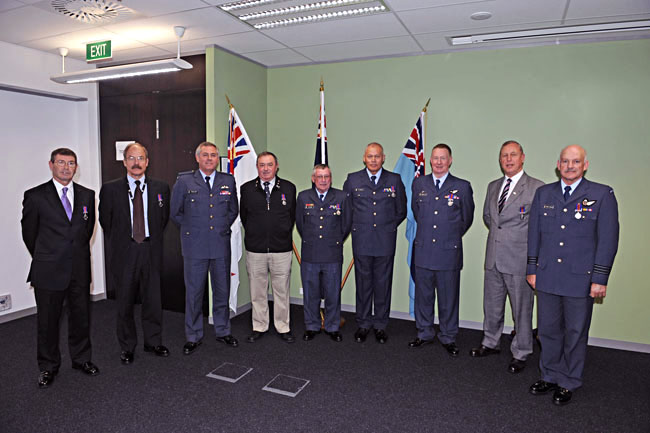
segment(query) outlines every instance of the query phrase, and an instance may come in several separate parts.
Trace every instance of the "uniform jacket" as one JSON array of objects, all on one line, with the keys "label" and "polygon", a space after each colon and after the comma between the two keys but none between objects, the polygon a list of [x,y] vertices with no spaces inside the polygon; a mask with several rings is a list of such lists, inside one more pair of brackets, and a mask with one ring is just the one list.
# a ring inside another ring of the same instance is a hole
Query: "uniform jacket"
[{"label": "uniform jacket", "polygon": [[343,244],[351,229],[351,213],[347,203],[347,196],[343,191],[333,188],[329,189],[322,203],[316,190],[313,188],[300,192],[297,199],[296,220],[297,229],[302,237],[302,261],[310,263],[343,263]]},{"label": "uniform jacket", "polygon": [[500,214],[498,210],[498,202],[504,179],[503,176],[491,182],[488,186],[483,209],[483,220],[489,231],[487,240],[485,262],[485,269],[491,270],[496,267],[499,272],[512,275],[526,276],[526,268],[528,224],[530,216],[530,210],[535,191],[545,183],[537,179],[529,176],[524,172],[507,199]]},{"label": "uniform jacket", "polygon": [[49,181],[25,192],[23,203],[23,211],[21,223],[23,240],[32,257],[32,262],[27,280],[34,288],[52,290],[66,290],[73,276],[77,284],[89,287],[91,280],[90,248],[89,243],[93,233],[95,222],[95,192],[74,182],[68,185],[73,188],[74,200],[72,219],[68,219],[53,181]]},{"label": "uniform jacket", "polygon": [[376,185],[371,182],[365,169],[349,174],[344,184],[343,188],[348,197],[349,205],[352,211],[352,246],[354,255],[377,256],[391,256],[395,254],[397,228],[407,215],[406,203],[407,201],[404,187],[399,175],[384,169]]},{"label": "uniform jacket", "polygon": [[[230,242],[231,226],[238,214],[238,205],[237,192],[234,177],[227,173],[216,172],[211,191],[199,171],[180,173],[172,190],[170,210],[170,217],[180,230],[182,253],[185,258],[206,259],[224,258],[230,256]],[[150,206],[155,203],[148,202]]]},{"label": "uniform jacket", "polygon": [[293,249],[292,235],[296,212],[296,189],[294,184],[276,176],[275,184],[271,191],[270,203],[267,207],[266,195],[259,177],[244,184],[241,188],[241,211],[240,216],[245,232],[245,250],[257,253],[280,252],[287,252]]},{"label": "uniform jacket", "polygon": [[559,181],[539,188],[536,193],[532,205],[528,233],[528,259],[527,274],[536,274],[536,288],[541,291],[562,296],[585,297],[589,295],[591,283],[606,285],[618,246],[619,232],[618,209],[617,202],[613,191],[609,186],[589,181],[584,177],[567,202],[564,201],[562,188]]},{"label": "uniform jacket", "polygon": [[[105,183],[100,190],[99,221],[103,229],[108,248],[109,257],[107,267],[113,278],[121,277],[121,271],[125,266],[125,252],[132,241],[132,231],[129,186],[126,176]],[[169,186],[164,182],[145,176],[145,192],[148,202],[147,217],[150,243],[151,267],[159,273],[162,266],[163,233],[169,219],[170,205],[170,193]]]},{"label": "uniform jacket", "polygon": [[412,209],[417,225],[417,230],[413,250],[413,254],[416,266],[434,270],[458,270],[463,268],[462,237],[470,227],[473,221],[474,209],[473,192],[469,182],[449,174],[439,191],[436,190],[432,174],[425,176],[421,176],[414,180],[412,187]]}]

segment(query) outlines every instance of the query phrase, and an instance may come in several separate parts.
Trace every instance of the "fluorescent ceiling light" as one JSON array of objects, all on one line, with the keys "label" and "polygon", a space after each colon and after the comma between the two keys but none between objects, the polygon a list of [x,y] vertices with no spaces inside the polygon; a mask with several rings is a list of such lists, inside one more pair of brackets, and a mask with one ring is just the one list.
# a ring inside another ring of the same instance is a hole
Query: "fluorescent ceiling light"
[{"label": "fluorescent ceiling light", "polygon": [[261,18],[267,18],[280,15],[286,15],[291,14],[338,7],[356,4],[373,2],[375,0],[329,0],[325,1],[297,5],[281,8],[250,13],[244,15],[240,15],[238,19],[245,21]]},{"label": "fluorescent ceiling light", "polygon": [[465,36],[451,37],[449,38],[452,45],[460,45],[480,43],[484,42],[509,41],[523,39],[566,36],[575,35],[583,35],[646,30],[650,30],[650,20],[634,21],[627,22],[587,25],[547,28],[531,30],[515,31]]},{"label": "fluorescent ceiling light", "polygon": [[179,58],[145,62],[123,65],[87,70],[65,73],[53,76],[50,79],[55,82],[65,84],[72,84],[127,77],[146,75],[184,70],[193,68],[192,64]]},{"label": "fluorescent ceiling light", "polygon": [[381,6],[362,8],[340,11],[330,12],[312,15],[284,19],[273,21],[258,23],[253,26],[257,29],[269,29],[277,27],[298,24],[302,24],[318,22],[331,19],[367,15],[382,12],[387,9],[382,5]]}]

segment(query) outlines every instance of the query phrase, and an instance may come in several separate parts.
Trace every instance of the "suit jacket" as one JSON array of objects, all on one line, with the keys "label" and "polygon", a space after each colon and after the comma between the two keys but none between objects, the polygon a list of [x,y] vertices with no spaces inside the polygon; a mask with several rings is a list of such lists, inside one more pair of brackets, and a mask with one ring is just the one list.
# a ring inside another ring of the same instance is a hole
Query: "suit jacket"
[{"label": "suit jacket", "polygon": [[296,210],[296,223],[297,229],[302,238],[302,261],[310,263],[343,263],[343,245],[345,238],[349,235],[351,227],[351,212],[348,207],[347,196],[343,191],[330,187],[322,203],[315,187],[301,192],[298,196]]},{"label": "suit jacket", "polygon": [[527,274],[536,274],[536,290],[563,296],[580,297],[589,297],[591,283],[606,285],[617,250],[619,235],[618,206],[613,190],[608,186],[583,179],[565,203],[560,181],[538,188],[532,204],[528,232],[528,259]]},{"label": "suit jacket", "polygon": [[52,290],[65,290],[73,277],[80,286],[89,286],[91,281],[90,247],[89,243],[93,233],[95,222],[95,192],[74,182],[69,185],[73,188],[74,202],[72,218],[68,219],[53,181],[52,180],[24,192],[23,211],[21,222],[23,240],[32,257],[32,262],[27,280],[34,288]]},{"label": "suit jacket", "polygon": [[352,214],[352,246],[354,255],[376,256],[391,256],[395,254],[397,227],[406,218],[407,210],[406,205],[407,201],[404,186],[399,175],[384,169],[376,185],[371,182],[365,169],[349,174],[344,184],[343,189],[347,195]]},{"label": "suit jacket", "polygon": [[[106,241],[109,247],[109,258],[107,267],[114,278],[121,278],[121,271],[125,266],[125,252],[132,241],[132,231],[129,189],[127,177],[121,177],[104,184],[100,190],[99,221],[104,231]],[[163,182],[145,176],[145,191],[148,203],[147,215],[150,244],[151,268],[159,273],[162,266],[163,232],[169,220],[170,204],[170,193],[169,186]]]},{"label": "suit jacket", "polygon": [[421,176],[414,180],[412,187],[412,200],[411,205],[417,227],[413,250],[413,258],[416,266],[434,270],[460,270],[463,266],[463,256],[462,237],[470,227],[473,221],[474,209],[473,192],[469,182],[449,174],[437,192],[432,174],[425,176]]},{"label": "suit jacket", "polygon": [[180,173],[172,190],[170,210],[170,218],[180,229],[182,253],[184,257],[198,259],[210,259],[230,257],[230,242],[231,226],[238,216],[238,207],[237,190],[234,178],[231,174],[216,172],[211,191],[199,171],[197,171]]},{"label": "suit jacket", "polygon": [[247,182],[241,186],[241,209],[240,216],[245,232],[244,242],[247,251],[258,253],[272,253],[292,251],[293,246],[292,237],[296,211],[296,189],[294,184],[289,181],[276,176],[275,183],[271,191],[270,202],[267,206],[265,190],[259,177]]},{"label": "suit jacket", "polygon": [[500,214],[498,210],[498,203],[500,196],[500,191],[504,180],[503,176],[489,183],[483,208],[483,221],[489,230],[486,247],[485,268],[489,270],[495,268],[502,273],[522,276],[526,276],[526,266],[528,223],[530,215],[530,209],[535,192],[544,182],[529,176],[524,172],[507,199]]}]

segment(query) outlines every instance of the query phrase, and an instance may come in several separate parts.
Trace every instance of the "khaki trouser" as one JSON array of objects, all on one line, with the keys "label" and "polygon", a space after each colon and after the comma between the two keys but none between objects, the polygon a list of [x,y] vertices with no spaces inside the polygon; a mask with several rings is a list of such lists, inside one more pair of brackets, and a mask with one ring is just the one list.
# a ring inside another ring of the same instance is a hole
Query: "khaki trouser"
[{"label": "khaki trouser", "polygon": [[292,252],[270,253],[257,253],[246,251],[246,266],[249,280],[252,308],[252,319],[253,331],[266,332],[269,327],[268,294],[268,276],[270,272],[274,306],[274,325],[277,333],[285,333],[290,331],[289,323],[290,317],[289,307],[290,303],[290,282],[292,259]]}]

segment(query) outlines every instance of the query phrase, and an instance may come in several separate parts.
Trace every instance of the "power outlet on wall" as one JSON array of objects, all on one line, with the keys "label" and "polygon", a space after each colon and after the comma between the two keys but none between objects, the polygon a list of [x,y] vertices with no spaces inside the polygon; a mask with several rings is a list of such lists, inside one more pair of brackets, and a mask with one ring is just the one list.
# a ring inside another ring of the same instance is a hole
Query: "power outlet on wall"
[{"label": "power outlet on wall", "polygon": [[0,311],[8,310],[12,308],[11,300],[11,296],[12,295],[9,294],[5,295],[0,295]]}]

